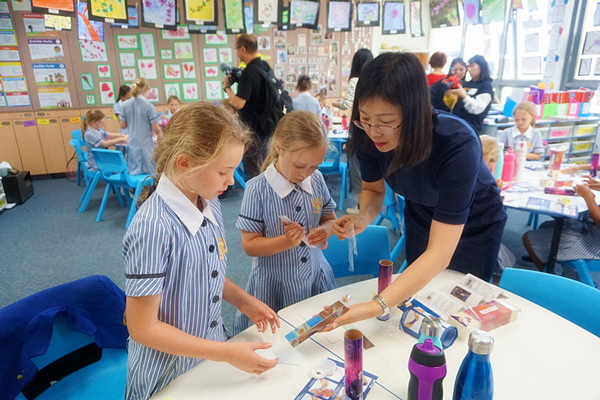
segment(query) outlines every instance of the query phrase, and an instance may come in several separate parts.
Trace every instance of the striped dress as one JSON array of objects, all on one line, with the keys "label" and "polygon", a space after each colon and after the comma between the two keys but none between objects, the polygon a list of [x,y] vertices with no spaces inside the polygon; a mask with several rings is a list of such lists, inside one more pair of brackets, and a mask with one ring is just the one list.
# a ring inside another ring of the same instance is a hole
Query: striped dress
[{"label": "striped dress", "polygon": [[[332,213],[336,205],[330,194],[322,175],[318,170],[300,184],[294,186],[271,165],[264,173],[248,181],[236,226],[243,231],[261,233],[268,238],[284,235],[284,227],[279,216],[284,215],[305,227],[307,233],[312,229],[319,226],[321,218]],[[270,256],[253,258],[252,272],[245,291],[264,302],[276,312],[290,305],[334,288],[335,280],[332,269],[324,257],[320,249],[307,247],[302,242],[299,246]],[[237,333],[247,328],[252,323],[247,317],[238,311],[234,323],[233,330]]]},{"label": "striped dress", "polygon": [[[584,259],[600,260],[600,229],[589,219],[582,221],[567,218],[564,222],[563,229],[561,234],[557,256],[557,262]],[[527,234],[532,247],[536,255],[543,263],[547,263],[549,255],[554,226],[554,221],[549,221],[540,225],[539,229],[529,231]]]},{"label": "striped dress", "polygon": [[[161,294],[158,316],[159,320],[197,337],[220,342],[228,340],[221,316],[221,301],[226,271],[226,246],[219,200],[205,202],[204,212],[199,211],[164,174],[160,179],[157,189],[139,209],[124,237],[123,249],[126,273],[126,295],[132,297],[146,296]],[[129,338],[128,353],[126,399],[146,399],[167,385],[174,379],[199,363],[200,359],[173,355],[149,348]]]}]

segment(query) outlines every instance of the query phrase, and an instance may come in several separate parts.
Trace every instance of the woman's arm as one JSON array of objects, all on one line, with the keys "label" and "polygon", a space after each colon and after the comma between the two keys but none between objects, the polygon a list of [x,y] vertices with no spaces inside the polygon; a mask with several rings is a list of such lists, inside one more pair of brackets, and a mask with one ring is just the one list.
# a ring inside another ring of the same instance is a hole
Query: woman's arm
[{"label": "woman's arm", "polygon": [[383,179],[373,182],[362,182],[362,190],[360,198],[360,215],[344,215],[332,224],[333,233],[343,240],[349,236],[348,231],[350,224],[354,225],[354,231],[356,235],[364,230],[369,223],[377,217],[382,208],[385,195],[385,183]]},{"label": "woman's arm", "polygon": [[478,94],[473,97],[469,96],[462,86],[456,89],[451,89],[447,91],[451,94],[455,94],[464,102],[464,108],[471,114],[477,115],[483,113],[488,106],[492,101],[492,95],[488,93],[484,93]]}]

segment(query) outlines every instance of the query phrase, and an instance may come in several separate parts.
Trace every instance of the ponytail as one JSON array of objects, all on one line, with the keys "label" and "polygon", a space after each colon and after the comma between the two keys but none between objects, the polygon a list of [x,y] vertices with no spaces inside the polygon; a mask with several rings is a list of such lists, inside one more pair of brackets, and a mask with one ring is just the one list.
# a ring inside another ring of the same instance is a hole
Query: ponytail
[{"label": "ponytail", "polygon": [[138,78],[137,77],[132,85],[132,96],[135,97],[144,92],[149,86],[148,82],[145,78],[139,77]]},{"label": "ponytail", "polygon": [[82,134],[85,134],[85,132],[88,128],[88,124],[94,122],[103,120],[105,118],[105,114],[101,111],[97,109],[93,110],[91,110],[87,111],[86,115],[82,122]]}]

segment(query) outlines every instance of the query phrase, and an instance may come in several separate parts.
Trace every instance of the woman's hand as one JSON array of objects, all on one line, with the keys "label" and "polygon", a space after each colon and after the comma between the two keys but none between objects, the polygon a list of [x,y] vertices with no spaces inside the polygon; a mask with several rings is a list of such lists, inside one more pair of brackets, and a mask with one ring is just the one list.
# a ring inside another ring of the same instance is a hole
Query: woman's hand
[{"label": "woman's hand", "polygon": [[375,301],[370,301],[372,302],[360,303],[350,306],[348,310],[341,316],[335,319],[331,324],[324,328],[321,332],[327,332],[337,328],[337,327],[378,316],[382,314],[383,311],[381,305]]},{"label": "woman's hand", "polygon": [[332,226],[334,235],[337,235],[340,240],[344,240],[348,238],[352,233],[350,227],[352,224],[354,228],[354,234],[357,235],[363,231],[369,223],[369,219],[364,216],[360,215],[344,215],[335,221]]},{"label": "woman's hand", "polygon": [[267,349],[273,346],[269,343],[259,342],[250,343],[246,342],[227,342],[227,351],[223,358],[224,361],[241,370],[249,373],[259,375],[275,367],[278,363],[279,359],[267,359],[260,356],[254,350],[263,349]]},{"label": "woman's hand", "polygon": [[446,93],[446,94],[455,95],[462,99],[466,98],[468,95],[467,93],[462,86],[463,85],[459,85],[459,87],[454,89],[449,89]]},{"label": "woman's hand", "polygon": [[328,233],[324,228],[320,227],[316,227],[311,230],[306,237],[307,237],[309,244],[313,246],[318,246],[322,250],[327,249]]},{"label": "woman's hand", "polygon": [[251,319],[261,333],[265,332],[270,325],[272,333],[275,333],[277,328],[280,328],[280,322],[276,313],[263,302],[252,296],[248,296],[248,299],[241,303],[239,309],[244,315]]},{"label": "woman's hand", "polygon": [[304,229],[299,223],[295,222],[288,224],[282,222],[285,227],[284,229],[286,238],[287,238],[289,243],[293,248],[299,245],[303,236],[305,235]]}]

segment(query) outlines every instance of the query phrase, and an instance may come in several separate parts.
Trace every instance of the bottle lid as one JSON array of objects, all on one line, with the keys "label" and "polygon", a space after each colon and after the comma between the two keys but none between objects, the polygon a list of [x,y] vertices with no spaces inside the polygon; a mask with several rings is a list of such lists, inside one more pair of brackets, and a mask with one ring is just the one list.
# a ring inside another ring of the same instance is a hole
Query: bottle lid
[{"label": "bottle lid", "polygon": [[477,354],[484,355],[492,354],[491,353],[493,350],[494,338],[485,331],[481,330],[472,330],[469,336],[468,345],[470,350]]},{"label": "bottle lid", "polygon": [[420,333],[430,337],[435,337],[439,338],[442,333],[442,328],[440,320],[438,317],[426,316],[422,321],[420,329]]}]

